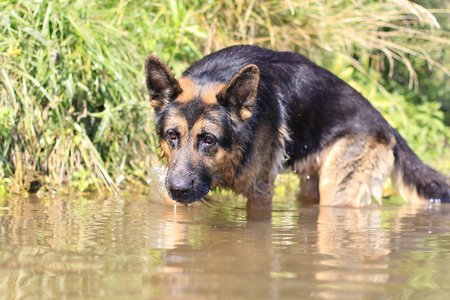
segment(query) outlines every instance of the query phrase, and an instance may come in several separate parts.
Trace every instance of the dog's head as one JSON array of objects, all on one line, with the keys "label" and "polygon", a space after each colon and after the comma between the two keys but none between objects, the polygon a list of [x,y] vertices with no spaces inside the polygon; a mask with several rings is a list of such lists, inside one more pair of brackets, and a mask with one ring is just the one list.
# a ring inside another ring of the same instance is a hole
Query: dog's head
[{"label": "dog's head", "polygon": [[165,183],[169,196],[176,201],[186,205],[200,199],[208,193],[210,189],[216,186],[227,185],[233,180],[236,169],[242,158],[242,149],[236,141],[243,134],[242,130],[248,122],[252,115],[254,101],[256,97],[259,79],[259,69],[254,65],[249,65],[240,70],[230,82],[216,82],[207,80],[203,82],[198,82],[194,79],[189,77],[176,80],[166,65],[157,57],[151,55],[145,60],[146,83],[150,98],[150,102],[155,111],[155,121],[157,133],[160,139],[160,145],[168,162],[168,168]]}]

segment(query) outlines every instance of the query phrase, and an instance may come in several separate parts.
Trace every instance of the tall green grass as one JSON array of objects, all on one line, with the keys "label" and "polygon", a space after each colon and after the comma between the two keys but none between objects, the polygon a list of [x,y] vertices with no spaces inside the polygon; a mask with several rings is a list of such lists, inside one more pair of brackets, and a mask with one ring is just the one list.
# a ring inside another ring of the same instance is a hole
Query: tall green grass
[{"label": "tall green grass", "polygon": [[[177,75],[196,59],[225,46],[243,43],[255,44],[279,50],[292,50],[304,54],[320,65],[328,67],[372,100],[394,126],[398,127],[418,153],[430,163],[439,161],[440,170],[448,170],[450,133],[443,121],[444,117],[438,103],[429,101],[416,90],[419,85],[416,66],[425,66],[439,72],[444,79],[449,77],[449,64],[436,54],[436,49],[448,49],[450,41],[449,32],[441,29],[432,12],[408,0],[375,1],[325,0],[259,0],[235,1],[225,0],[203,1],[198,0],[106,1],[36,1],[28,0],[10,1],[0,0],[0,193],[34,191],[42,185],[41,191],[69,190],[118,192],[129,184],[146,183],[152,166],[160,164],[150,108],[143,81],[143,62],[147,54],[154,53],[166,61]],[[392,79],[398,73],[407,74],[407,82]],[[412,97],[419,99],[414,104],[408,100]],[[449,14],[444,9],[435,12]]]},{"label": "tall green grass", "polygon": [[6,114],[2,137],[2,177],[7,176],[15,192],[29,187],[32,182],[43,180],[49,188],[65,185],[72,185],[80,190],[105,188],[117,192],[117,177],[129,175],[130,170],[144,170],[149,165],[156,147],[150,120],[151,112],[147,99],[141,86],[143,53],[138,52],[139,43],[128,36],[129,32],[121,27],[119,21],[121,3],[116,3],[77,1],[49,1],[45,2],[19,1],[13,4],[7,2],[2,4],[1,15],[2,38],[1,77],[3,88],[1,95],[1,105]]}]

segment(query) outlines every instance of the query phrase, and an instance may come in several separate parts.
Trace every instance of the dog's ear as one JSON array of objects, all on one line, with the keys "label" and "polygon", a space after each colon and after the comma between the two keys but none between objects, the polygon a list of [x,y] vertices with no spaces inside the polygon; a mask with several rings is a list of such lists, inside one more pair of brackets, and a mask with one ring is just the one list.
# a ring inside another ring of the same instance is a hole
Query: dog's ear
[{"label": "dog's ear", "polygon": [[217,97],[219,103],[229,111],[238,115],[242,119],[248,119],[252,114],[252,106],[257,94],[259,79],[259,68],[255,65],[248,65],[239,71],[239,72],[230,82],[226,87],[221,90]]},{"label": "dog's ear", "polygon": [[153,55],[148,55],[145,61],[146,84],[150,97],[150,102],[152,107],[158,112],[162,110],[165,106],[179,94],[183,91],[182,90],[178,82],[170,71],[166,64],[157,57]]}]

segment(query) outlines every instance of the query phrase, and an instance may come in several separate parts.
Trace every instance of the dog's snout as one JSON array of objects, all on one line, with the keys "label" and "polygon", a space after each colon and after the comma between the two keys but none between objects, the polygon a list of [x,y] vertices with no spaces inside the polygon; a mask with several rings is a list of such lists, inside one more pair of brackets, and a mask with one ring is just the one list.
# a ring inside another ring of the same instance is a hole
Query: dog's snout
[{"label": "dog's snout", "polygon": [[193,185],[193,181],[188,179],[185,179],[177,178],[172,180],[171,180],[168,187],[171,193],[174,195],[182,196],[182,195],[186,194],[192,190]]},{"label": "dog's snout", "polygon": [[211,184],[210,177],[208,177],[203,168],[194,167],[188,162],[181,163],[180,161],[174,160],[169,167],[165,181],[166,188],[171,199],[172,199],[182,204],[187,205],[201,199],[204,196],[209,192]]}]

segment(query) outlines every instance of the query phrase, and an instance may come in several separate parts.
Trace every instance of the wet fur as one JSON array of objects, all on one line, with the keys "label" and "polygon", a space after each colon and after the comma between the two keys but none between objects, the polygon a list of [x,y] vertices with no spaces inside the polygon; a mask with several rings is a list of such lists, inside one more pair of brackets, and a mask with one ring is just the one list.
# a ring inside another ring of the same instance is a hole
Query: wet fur
[{"label": "wet fur", "polygon": [[[247,197],[249,207],[270,209],[273,193],[275,176],[284,170],[292,168],[301,176],[301,198],[317,201],[324,205],[335,205],[359,207],[370,204],[373,197],[381,203],[382,184],[390,175],[406,201],[421,201],[427,198],[450,202],[450,187],[444,176],[422,162],[411,150],[403,139],[368,101],[347,84],[331,73],[298,54],[289,52],[277,52],[253,46],[234,46],[214,53],[195,63],[183,73],[182,79],[176,80],[165,64],[153,55],[146,59],[146,81],[151,103],[155,110],[155,121],[163,152],[168,160],[166,186],[171,197],[181,203],[188,204],[198,200],[210,190],[218,186],[230,189]],[[209,143],[209,137],[214,137],[213,147]]]}]

